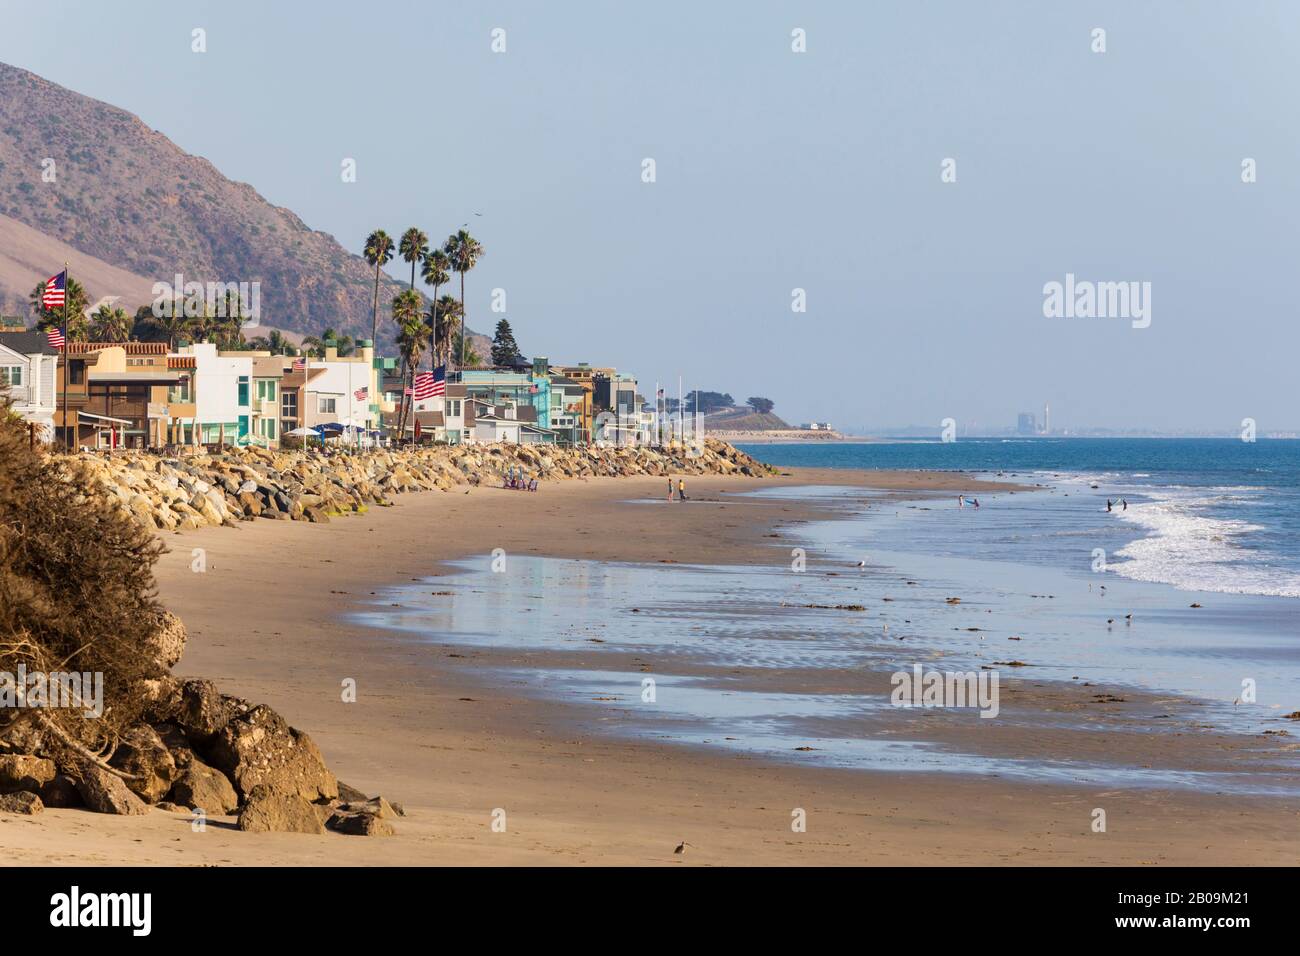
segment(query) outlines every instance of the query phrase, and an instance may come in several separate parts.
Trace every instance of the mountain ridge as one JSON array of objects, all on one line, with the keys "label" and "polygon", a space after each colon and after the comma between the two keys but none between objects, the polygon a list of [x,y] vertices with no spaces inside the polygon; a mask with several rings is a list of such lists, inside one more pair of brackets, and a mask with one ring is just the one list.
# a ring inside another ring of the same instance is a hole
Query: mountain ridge
[{"label": "mountain ridge", "polygon": [[[178,272],[189,282],[259,282],[262,324],[302,334],[318,334],[328,327],[360,339],[370,336],[375,271],[361,256],[348,252],[330,233],[310,228],[295,211],[269,202],[252,184],[231,180],[206,158],[188,153],[131,112],[62,87],[26,70],[0,62],[0,214],[113,268],[153,282],[172,282]],[[51,273],[14,266],[31,258],[2,244],[13,230],[0,231],[0,261],[11,265],[0,271],[0,312],[31,318],[27,298],[33,287]],[[379,343],[391,343],[395,332],[387,305],[406,285],[381,271]],[[110,294],[137,308],[138,289],[97,288],[92,278],[86,283],[92,302]],[[481,352],[487,340],[470,330],[472,344]],[[61,260],[43,267],[53,272]]]}]

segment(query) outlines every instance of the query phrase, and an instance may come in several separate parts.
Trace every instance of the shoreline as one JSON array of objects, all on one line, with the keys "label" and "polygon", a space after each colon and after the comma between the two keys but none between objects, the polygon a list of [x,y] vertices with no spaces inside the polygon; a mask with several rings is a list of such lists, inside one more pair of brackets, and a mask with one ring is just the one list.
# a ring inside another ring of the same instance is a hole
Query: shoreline
[{"label": "shoreline", "polygon": [[[165,536],[172,550],[158,566],[162,598],[190,626],[190,644],[177,673],[211,678],[229,692],[270,704],[312,736],[341,780],[406,804],[397,837],[379,840],[231,834],[214,822],[206,834],[190,834],[188,820],[158,812],[139,819],[89,818],[79,811],[49,811],[37,820],[9,824],[16,862],[87,862],[86,852],[117,863],[672,863],[1283,863],[1297,860],[1296,812],[1280,799],[1144,789],[1105,794],[1112,832],[1091,834],[1089,813],[1099,799],[1097,788],[977,777],[803,767],[734,754],[584,733],[567,707],[488,686],[476,673],[482,662],[462,649],[361,628],[345,618],[386,587],[438,575],[446,561],[503,548],[509,553],[602,560],[734,564],[771,562],[775,530],[828,516],[821,504],[728,494],[776,485],[853,484],[907,496],[993,487],[957,473],[829,472],[792,469],[775,478],[688,477],[689,503],[653,515],[625,501],[662,495],[659,477],[545,483],[537,496],[484,488],[397,498],[397,505],[336,521],[328,527],[265,521]],[[796,835],[788,826],[792,807],[808,811],[808,832]],[[507,833],[492,833],[489,814],[500,806],[509,816]],[[340,680],[357,680],[358,703],[340,702]],[[191,573],[192,547],[205,549],[208,571]],[[681,838],[698,848],[684,859],[670,852]]]}]

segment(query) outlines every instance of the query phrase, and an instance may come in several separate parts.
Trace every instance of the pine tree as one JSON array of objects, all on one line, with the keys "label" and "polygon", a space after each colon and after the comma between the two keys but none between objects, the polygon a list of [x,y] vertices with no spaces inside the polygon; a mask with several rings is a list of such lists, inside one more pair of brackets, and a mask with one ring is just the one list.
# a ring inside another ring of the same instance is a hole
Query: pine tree
[{"label": "pine tree", "polygon": [[491,358],[494,366],[503,366],[512,362],[521,352],[516,342],[509,321],[503,318],[497,324],[491,348]]}]

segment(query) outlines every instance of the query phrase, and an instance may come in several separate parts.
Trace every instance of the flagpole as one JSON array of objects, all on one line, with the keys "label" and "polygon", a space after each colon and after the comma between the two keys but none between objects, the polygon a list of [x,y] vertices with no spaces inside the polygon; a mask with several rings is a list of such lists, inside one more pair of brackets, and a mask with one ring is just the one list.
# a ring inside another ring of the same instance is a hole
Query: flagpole
[{"label": "flagpole", "polygon": [[685,433],[684,410],[682,387],[682,378],[679,374],[679,404],[678,408],[679,420],[679,430],[681,442],[685,444]]},{"label": "flagpole", "polygon": [[659,406],[659,384],[657,379],[655,385],[655,404],[654,427],[655,431],[654,436],[653,447],[659,447],[660,441]]},{"label": "flagpole", "polygon": [[63,390],[63,422],[65,430],[65,450],[72,451],[72,435],[68,420],[68,377],[69,355],[67,334],[69,289],[68,288],[68,264],[65,260],[64,279],[64,303],[62,328],[64,359]]}]

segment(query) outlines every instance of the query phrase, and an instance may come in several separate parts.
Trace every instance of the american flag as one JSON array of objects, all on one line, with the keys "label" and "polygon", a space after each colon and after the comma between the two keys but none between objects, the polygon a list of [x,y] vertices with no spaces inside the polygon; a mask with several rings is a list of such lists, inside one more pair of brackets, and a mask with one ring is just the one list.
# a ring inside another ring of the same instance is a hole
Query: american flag
[{"label": "american flag", "polygon": [[414,384],[413,397],[415,401],[423,401],[434,396],[435,392],[434,377],[434,372],[419,372],[414,379]]},{"label": "american flag", "polygon": [[58,349],[63,349],[65,345],[65,340],[62,332],[58,328],[53,328],[46,331],[48,341],[51,347]]},{"label": "american flag", "polygon": [[433,373],[431,396],[445,396],[446,392],[446,365],[435,368]]},{"label": "american flag", "polygon": [[42,297],[42,304],[47,309],[64,306],[66,302],[66,288],[67,272],[65,271],[46,280]]},{"label": "american flag", "polygon": [[368,395],[368,386],[359,389],[354,392],[354,396],[357,401],[364,401]]},{"label": "american flag", "polygon": [[305,371],[306,365],[306,358],[300,357],[295,359],[292,366],[292,370],[296,372],[299,371]]}]

